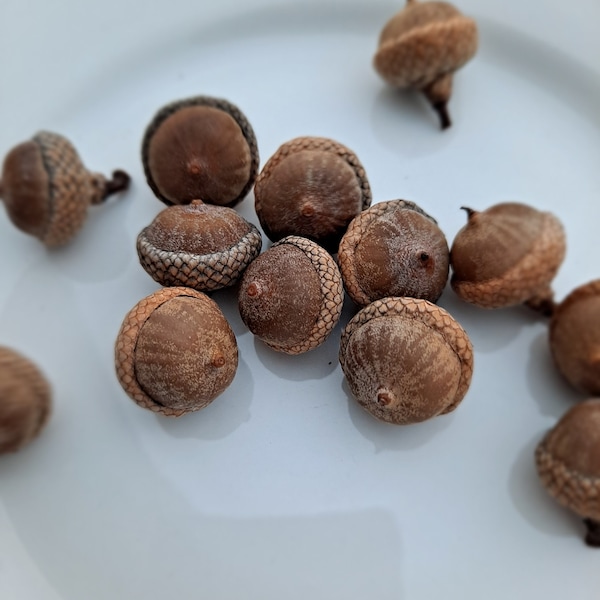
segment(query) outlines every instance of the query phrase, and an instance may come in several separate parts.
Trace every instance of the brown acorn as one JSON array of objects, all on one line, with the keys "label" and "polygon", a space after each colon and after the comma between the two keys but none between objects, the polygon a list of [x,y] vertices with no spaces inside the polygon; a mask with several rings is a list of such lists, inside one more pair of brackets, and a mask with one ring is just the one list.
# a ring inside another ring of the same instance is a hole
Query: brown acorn
[{"label": "brown acorn", "polygon": [[55,133],[41,131],[30,140],[16,146],[5,156],[0,184],[0,194],[10,219],[17,228],[39,239],[48,247],[57,247],[70,241],[83,225],[90,205],[102,203],[109,195],[129,188],[130,177],[121,170],[114,171],[110,181],[100,174],[87,171],[73,145],[65,138]]},{"label": "brown acorn", "polygon": [[468,221],[455,237],[450,254],[452,270],[451,284],[454,290],[463,300],[484,308],[496,308],[512,306],[524,303],[546,315],[551,314],[554,309],[553,293],[550,286],[565,256],[566,244],[563,226],[554,215],[519,203],[500,203],[482,212],[467,209]]},{"label": "brown acorn", "polygon": [[338,267],[332,257],[321,247],[313,241],[297,236],[288,236],[275,244],[251,263],[242,276],[238,298],[239,311],[242,319],[251,332],[272,349],[289,354],[299,354],[317,347],[326,340],[339,320],[343,303],[343,286]]},{"label": "brown acorn", "polygon": [[442,308],[422,299],[396,297],[377,300],[361,310],[351,319],[342,332],[339,360],[351,392],[358,403],[377,419],[397,425],[417,423],[454,410],[463,399],[470,385],[473,369],[473,356],[472,345],[464,329]]},{"label": "brown acorn", "polygon": [[550,322],[549,335],[551,352],[558,369],[575,389],[596,396],[600,396],[600,280],[594,280],[573,290],[555,309]]},{"label": "brown acorn", "polygon": [[363,167],[354,152],[334,140],[317,137],[300,137],[283,144],[264,166],[257,179],[254,191],[256,212],[263,229],[271,241],[277,241],[289,235],[305,237],[317,242],[331,252],[336,252],[340,240],[351,220],[370,205],[372,196],[369,184]]},{"label": "brown acorn", "polygon": [[46,424],[50,415],[52,402],[50,386],[45,376],[33,362],[19,353],[9,348],[0,347],[0,454],[16,451],[26,445],[39,434]]},{"label": "brown acorn", "polygon": [[231,208],[205,204],[196,199],[188,206],[175,205],[165,208],[137,237],[137,252],[142,266],[154,280],[164,286],[184,286],[207,292],[233,285],[241,276],[246,267],[260,252],[262,244],[261,234],[255,226],[247,221]]},{"label": "brown acorn", "polygon": [[587,528],[586,544],[600,548],[600,399],[595,398],[577,404],[568,411],[541,441],[536,450],[535,456],[538,474],[545,488],[559,503],[582,518]]},{"label": "brown acorn", "polygon": [[185,287],[172,287],[159,290],[137,303],[125,317],[115,344],[115,365],[118,379],[125,392],[140,406],[167,416],[179,416],[206,407],[231,384],[236,372],[238,363],[238,347],[233,331],[215,302],[203,293]]},{"label": "brown acorn", "polygon": [[377,299],[392,296],[408,296],[436,302],[442,293],[447,282],[449,269],[449,251],[446,238],[434,219],[412,202],[401,200],[379,202],[359,215],[352,221],[339,246],[338,261],[346,290],[355,303],[364,306]]},{"label": "brown acorn", "polygon": [[199,96],[170,103],[157,112],[145,132],[142,145],[142,160],[147,182],[157,197],[168,205],[177,204],[187,204],[196,199],[200,199],[206,203],[224,206],[232,206],[243,200],[253,186],[257,174],[259,159],[256,138],[250,123],[239,108],[226,100],[207,96]]},{"label": "brown acorn", "polygon": [[416,0],[407,0],[405,7],[388,21],[380,35],[378,49],[374,58],[374,67],[381,77],[392,86],[402,89],[414,89],[422,92],[439,115],[442,129],[449,128],[451,121],[446,108],[451,95],[453,74],[476,54],[478,43],[478,33],[475,21],[461,14],[459,10],[449,3],[436,1],[420,2]]}]

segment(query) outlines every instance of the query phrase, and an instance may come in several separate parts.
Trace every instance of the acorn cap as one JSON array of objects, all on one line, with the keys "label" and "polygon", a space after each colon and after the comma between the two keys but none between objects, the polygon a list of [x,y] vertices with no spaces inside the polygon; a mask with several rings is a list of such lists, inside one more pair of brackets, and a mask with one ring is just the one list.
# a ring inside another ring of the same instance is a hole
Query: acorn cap
[{"label": "acorn cap", "polygon": [[184,286],[207,292],[233,285],[241,276],[244,270],[260,252],[262,244],[261,234],[255,226],[247,221],[233,209],[205,204],[196,200],[188,206],[171,206],[161,211],[149,226],[141,231],[137,239],[137,251],[141,265],[155,281],[164,286]]},{"label": "acorn cap", "polygon": [[234,378],[238,363],[238,349],[234,333],[216,303],[203,293],[185,287],[173,287],[159,290],[143,299],[131,309],[123,321],[115,346],[115,364],[118,380],[125,391],[139,406],[167,416],[178,416],[204,408],[228,387]]},{"label": "acorn cap", "polygon": [[256,212],[262,227],[269,239],[276,241],[291,234],[312,239],[331,252],[335,252],[342,236],[351,220],[358,214],[370,206],[372,197],[365,171],[356,154],[343,145],[326,137],[297,137],[282,145],[266,163],[257,179],[254,191]]},{"label": "acorn cap", "polygon": [[550,349],[557,368],[574,388],[588,394],[600,396],[600,279],[592,281],[573,290],[555,309],[550,322],[549,333]]},{"label": "acorn cap", "polygon": [[258,170],[259,158],[255,134],[248,120],[239,108],[226,100],[207,96],[199,96],[172,102],[159,110],[145,131],[142,146],[142,160],[147,182],[157,197],[166,204],[186,204],[197,198],[206,203],[231,207],[244,199],[254,184]]},{"label": "acorn cap", "polygon": [[72,239],[82,226],[86,218],[89,205],[101,203],[108,195],[126,189],[129,184],[129,176],[122,171],[114,171],[112,180],[108,180],[100,174],[88,171],[83,164],[75,148],[69,140],[56,133],[41,131],[30,140],[16,146],[5,156],[0,192],[10,219],[21,230],[40,239],[49,248],[63,245]]},{"label": "acorn cap", "polygon": [[497,308],[518,305],[547,292],[564,258],[566,250],[565,234],[562,224],[552,213],[539,211],[522,203],[500,203],[480,212],[468,209],[468,222],[458,233],[451,247],[450,258],[453,273],[451,279],[452,288],[463,300],[484,308]]},{"label": "acorn cap", "polygon": [[299,354],[317,347],[326,340],[339,320],[343,303],[343,286],[338,267],[328,252],[311,240],[297,236],[288,236],[278,242],[252,262],[243,275],[239,291],[239,308],[242,319],[251,332],[274,350],[290,354]]},{"label": "acorn cap", "polygon": [[35,364],[27,358],[12,349],[5,347],[0,347],[0,454],[17,451],[37,436],[46,424],[50,416],[52,403],[50,386],[45,376]]},{"label": "acorn cap", "polygon": [[406,296],[422,298],[435,302],[441,295],[447,282],[449,270],[449,251],[446,238],[434,219],[413,202],[402,200],[393,200],[378,203],[363,212],[352,221],[340,243],[338,255],[339,266],[347,293],[359,306],[364,306],[377,299],[392,296]]},{"label": "acorn cap", "polygon": [[[538,474],[545,488],[559,503],[585,519],[600,523],[600,399],[596,398],[581,402],[572,407],[546,435],[536,449],[535,457]],[[593,542],[590,531],[589,543]],[[600,537],[596,542],[600,546]]]},{"label": "acorn cap", "polygon": [[473,355],[471,342],[463,328],[442,308],[422,299],[396,297],[377,300],[361,310],[349,321],[342,333],[340,347],[339,360],[352,394],[362,407],[379,420],[398,425],[420,422],[441,414],[452,412],[463,399],[469,387],[473,370]]}]

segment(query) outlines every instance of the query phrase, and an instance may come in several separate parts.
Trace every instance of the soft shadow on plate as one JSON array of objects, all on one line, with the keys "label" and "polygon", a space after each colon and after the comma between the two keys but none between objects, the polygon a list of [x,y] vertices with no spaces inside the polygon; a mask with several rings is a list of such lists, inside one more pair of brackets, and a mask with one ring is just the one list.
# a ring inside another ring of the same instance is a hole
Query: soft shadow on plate
[{"label": "soft shadow on plate", "polygon": [[170,418],[160,415],[156,415],[157,421],[166,433],[176,438],[186,438],[206,440],[217,440],[225,438],[245,423],[249,422],[251,417],[250,407],[253,396],[254,380],[248,365],[240,359],[235,377],[231,385],[208,406],[196,412],[187,414],[177,418]]},{"label": "soft shadow on plate", "polygon": [[422,446],[439,433],[451,425],[453,418],[453,414],[441,415],[424,422],[405,426],[399,426],[379,421],[368,413],[353,397],[345,378],[340,386],[347,397],[349,415],[357,430],[367,439],[373,443],[376,453],[384,451],[409,451]]},{"label": "soft shadow on plate", "polygon": [[583,538],[585,528],[580,518],[560,506],[544,489],[537,474],[535,463],[535,449],[547,431],[542,431],[529,441],[525,447],[520,451],[510,473],[508,484],[508,489],[513,503],[521,515],[532,527],[549,536]]},{"label": "soft shadow on plate", "polygon": [[527,384],[531,395],[539,406],[541,414],[550,416],[557,420],[570,408],[577,402],[585,399],[585,396],[573,389],[562,376],[553,362],[549,347],[548,333],[544,332],[537,336],[533,341],[530,348],[530,357],[527,367]]}]

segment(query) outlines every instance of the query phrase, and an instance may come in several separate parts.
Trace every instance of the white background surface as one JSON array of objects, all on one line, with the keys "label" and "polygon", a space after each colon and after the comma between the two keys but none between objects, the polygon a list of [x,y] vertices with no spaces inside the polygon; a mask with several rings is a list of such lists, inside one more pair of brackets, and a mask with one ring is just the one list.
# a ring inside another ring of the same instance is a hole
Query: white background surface
[{"label": "white background surface", "polygon": [[[440,302],[464,325],[474,342],[476,364],[472,387],[457,412],[408,429],[378,424],[350,400],[337,361],[339,328],[323,347],[300,357],[279,356],[255,341],[242,325],[232,292],[215,294],[238,337],[241,361],[233,385],[206,410],[175,421],[138,409],[121,391],[113,371],[113,342],[125,312],[157,287],[140,267],[135,254],[135,236],[163,207],[145,184],[139,155],[142,132],[156,110],[168,101],[197,94],[222,96],[239,105],[254,126],[263,164],[279,145],[297,135],[327,135],[353,148],[365,166],[376,201],[400,197],[417,202],[438,220],[450,242],[465,220],[460,205],[481,209],[503,200],[519,200],[558,214],[567,230],[568,255],[554,285],[559,300],[575,286],[599,276],[597,232],[600,219],[600,44],[596,30],[600,6],[592,0],[562,3],[529,0],[519,3],[462,1],[458,6],[480,23],[481,47],[478,56],[457,75],[450,109],[455,125],[442,134],[433,114],[417,96],[399,96],[385,87],[370,67],[380,27],[400,6],[394,2],[221,1],[210,5],[185,0],[101,2],[4,0],[0,9],[0,153],[44,128],[69,136],[90,168],[107,172],[117,167],[130,171],[134,184],[128,195],[92,212],[81,235],[69,246],[53,253],[19,232],[0,213],[0,251],[4,259],[0,299],[0,343],[13,346],[37,361],[53,382],[56,412],[43,436],[20,454],[0,458],[0,596],[3,600],[274,599],[571,598],[597,600],[600,587],[600,553],[583,546],[581,522],[554,504],[537,483],[532,454],[541,436],[578,397],[554,371],[547,348],[545,322],[523,308],[490,312],[463,305],[448,288]],[[256,224],[251,195],[238,210]]]}]

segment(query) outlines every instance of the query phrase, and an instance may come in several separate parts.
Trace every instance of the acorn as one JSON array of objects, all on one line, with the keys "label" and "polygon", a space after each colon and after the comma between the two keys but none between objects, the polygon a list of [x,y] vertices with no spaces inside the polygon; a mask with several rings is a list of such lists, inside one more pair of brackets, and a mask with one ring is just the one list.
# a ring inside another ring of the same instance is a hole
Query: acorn
[{"label": "acorn", "polygon": [[37,437],[48,421],[51,412],[52,400],[51,386],[45,376],[38,367],[29,359],[12,349],[5,347],[0,347],[0,454],[14,452],[20,449]]},{"label": "acorn", "polygon": [[586,543],[591,546],[600,548],[600,399],[594,398],[577,404],[567,411],[555,426],[545,436],[536,448],[535,457],[538,474],[542,483],[551,496],[562,505],[582,518],[587,529]]},{"label": "acorn", "polygon": [[473,351],[469,336],[446,310],[424,299],[393,297],[377,300],[362,309],[351,319],[342,332],[339,355],[339,360],[351,392],[356,401],[373,416],[379,420],[397,425],[413,424],[453,411],[461,402],[469,388],[473,370]]},{"label": "acorn", "polygon": [[524,303],[545,315],[550,315],[554,309],[553,293],[551,283],[564,259],[566,248],[565,234],[562,224],[554,215],[520,203],[501,203],[481,212],[466,208],[468,222],[457,234],[451,247],[450,258],[453,273],[451,279],[452,288],[463,300],[484,308],[497,308],[513,306]]},{"label": "acorn", "polygon": [[380,34],[378,48],[373,61],[374,68],[388,84],[401,89],[412,89],[422,92],[439,116],[442,129],[449,127],[451,122],[446,105],[451,97],[453,74],[475,55],[478,45],[478,35],[477,26],[474,20],[463,15],[457,8],[446,2],[407,0],[405,7],[388,21]]},{"label": "acorn", "polygon": [[196,199],[200,199],[205,203],[226,206],[232,206],[242,201],[253,186],[258,171],[259,157],[255,134],[248,120],[239,108],[226,100],[207,96],[199,96],[172,102],[158,111],[145,131],[142,146],[142,161],[147,181],[156,196],[166,204],[187,204]]},{"label": "acorn", "polygon": [[160,212],[150,225],[141,231],[137,239],[137,251],[141,265],[154,280],[164,286],[183,286],[206,292],[217,290],[234,284],[241,276],[244,270],[260,252],[263,240],[258,229],[231,208],[205,204],[195,199],[189,206],[173,205]]},{"label": "acorn", "polygon": [[339,320],[343,303],[343,286],[338,267],[328,252],[311,240],[297,236],[288,236],[275,244],[251,263],[242,276],[238,297],[238,304],[241,318],[251,332],[272,349],[289,354],[299,354],[317,347],[326,340]]},{"label": "acorn", "polygon": [[167,416],[178,416],[205,408],[230,385],[236,373],[238,362],[238,347],[233,331],[216,303],[203,293],[184,287],[163,288],[148,296],[135,305],[125,317],[116,340],[115,349],[115,364],[118,380],[129,397],[142,407]]},{"label": "acorn", "polygon": [[319,137],[298,137],[282,145],[267,162],[258,176],[254,190],[256,212],[263,230],[271,241],[277,241],[291,234],[308,238],[318,243],[332,253],[336,252],[341,238],[352,219],[371,204],[372,195],[365,171],[356,154],[345,146],[331,139]]},{"label": "acorn", "polygon": [[112,179],[108,180],[101,174],[90,172],[85,168],[76,150],[69,140],[59,134],[43,131],[37,134],[30,140],[15,146],[4,159],[0,189],[0,194],[10,219],[18,229],[39,239],[49,248],[60,246],[70,241],[81,228],[87,216],[88,207],[92,204],[100,204],[110,195],[127,189],[131,178],[122,170],[113,171]]},{"label": "acorn", "polygon": [[364,306],[375,300],[391,296],[408,296],[436,302],[442,293],[447,282],[449,270],[449,251],[447,241],[436,221],[413,202],[402,200],[393,200],[378,203],[356,217],[349,226],[339,245],[338,260],[346,291],[356,304]]},{"label": "acorn", "polygon": [[549,334],[551,354],[558,369],[574,388],[584,393],[600,397],[600,280],[594,280],[573,290],[556,308],[550,321]]}]

